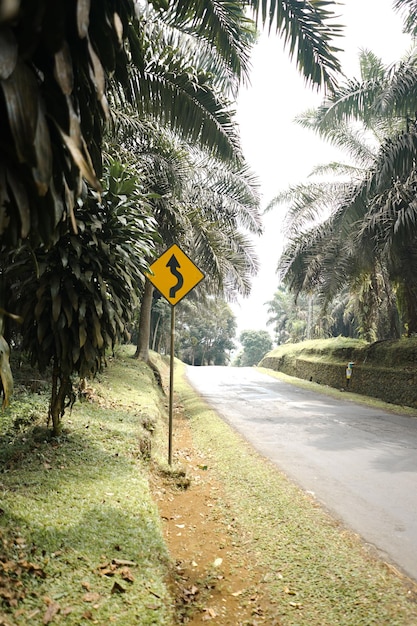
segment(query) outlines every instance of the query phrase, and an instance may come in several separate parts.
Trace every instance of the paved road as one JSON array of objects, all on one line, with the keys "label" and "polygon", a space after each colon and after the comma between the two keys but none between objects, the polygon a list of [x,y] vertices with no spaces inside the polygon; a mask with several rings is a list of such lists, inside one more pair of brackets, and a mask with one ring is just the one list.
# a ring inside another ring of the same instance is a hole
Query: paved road
[{"label": "paved road", "polygon": [[188,380],[223,418],[236,428],[256,449],[269,458],[304,489],[313,492],[317,499],[348,526],[376,548],[382,557],[394,563],[417,581],[417,418],[403,416],[365,407],[346,400],[339,400],[285,383],[251,368],[211,367],[187,367]]}]

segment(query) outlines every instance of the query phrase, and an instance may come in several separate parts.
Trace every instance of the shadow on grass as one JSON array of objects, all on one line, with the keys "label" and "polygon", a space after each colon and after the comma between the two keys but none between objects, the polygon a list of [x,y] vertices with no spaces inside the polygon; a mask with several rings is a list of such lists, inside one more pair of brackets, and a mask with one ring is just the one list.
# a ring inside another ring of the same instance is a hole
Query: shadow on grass
[{"label": "shadow on grass", "polygon": [[[27,519],[8,516],[6,520],[0,520],[0,536],[4,538],[2,523],[6,522],[6,529],[16,528],[15,547],[9,536],[7,560],[9,564],[15,560],[16,568],[12,574],[11,584],[19,584],[20,594],[16,602],[7,608],[9,614],[20,614],[17,624],[26,623],[25,616],[37,608],[40,621],[46,610],[45,598],[50,598],[59,604],[63,622],[68,625],[78,625],[84,622],[89,603],[94,602],[89,619],[95,618],[97,623],[109,623],[117,618],[117,623],[167,624],[166,617],[170,604],[164,581],[168,568],[169,558],[156,520],[147,509],[139,504],[126,511],[107,503],[86,508],[81,517],[71,520],[70,512],[65,526],[60,528],[49,524],[30,524]],[[34,564],[32,568],[22,571],[25,563]],[[143,621],[137,622],[139,613]],[[66,608],[70,612],[64,617]]]},{"label": "shadow on grass", "polygon": [[[143,568],[154,562],[167,563],[167,554],[157,528],[157,522],[148,509],[138,504],[125,512],[121,504],[118,508],[109,503],[85,508],[83,515],[72,522],[70,515],[64,527],[35,526],[30,529],[31,540],[36,550],[48,555],[54,554],[56,560],[61,559],[65,568],[72,562],[76,567],[82,559],[96,573],[101,574],[98,567],[113,560],[127,560],[140,567],[143,575]],[[25,520],[15,520],[21,529]]]}]

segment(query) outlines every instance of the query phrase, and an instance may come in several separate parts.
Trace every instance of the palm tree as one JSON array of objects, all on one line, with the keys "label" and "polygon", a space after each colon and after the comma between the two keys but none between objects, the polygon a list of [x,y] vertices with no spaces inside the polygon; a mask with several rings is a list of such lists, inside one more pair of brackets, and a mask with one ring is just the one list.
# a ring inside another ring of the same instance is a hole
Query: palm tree
[{"label": "palm tree", "polygon": [[389,279],[394,287],[403,321],[408,335],[417,333],[416,273],[415,242],[417,237],[415,195],[415,161],[417,154],[417,140],[416,123],[413,119],[417,102],[417,60],[414,51],[395,67],[379,73],[378,81],[365,83],[355,90],[335,94],[321,110],[319,122],[326,129],[330,124],[350,119],[368,121],[376,118],[385,132],[377,154],[362,183],[354,187],[343,208],[344,217],[355,224],[356,249],[367,249],[372,258],[386,268]]},{"label": "palm tree", "polygon": [[[2,242],[13,248],[22,240],[30,236],[33,242],[50,242],[57,238],[57,223],[68,220],[75,226],[74,209],[84,179],[96,190],[100,190],[102,138],[108,110],[106,97],[109,77],[128,94],[150,103],[156,82],[152,80],[152,63],[143,44],[148,42],[143,23],[137,18],[135,0],[106,0],[76,1],[69,9],[66,0],[1,3],[0,22],[2,30],[2,63],[0,73],[0,115],[2,122],[0,129],[0,227]],[[246,73],[249,32],[254,29],[244,14],[246,3],[235,1],[225,3],[220,0],[185,2],[181,0],[152,0],[152,9],[165,18],[166,23],[192,33],[209,44],[233,75],[239,78]],[[275,23],[288,40],[291,53],[296,53],[298,67],[316,84],[331,83],[333,72],[339,69],[330,38],[339,29],[328,24],[332,16],[324,6],[293,0],[289,3],[262,2],[262,8],[257,0],[249,3],[261,16],[263,22]],[[169,117],[168,106],[174,110],[171,119],[181,119],[183,126],[209,142],[210,130],[216,126],[217,120],[199,130],[196,106],[182,110],[177,105],[180,88],[190,96],[195,88],[194,103],[203,108],[208,103],[213,105],[213,94],[209,91],[204,98],[204,78],[178,64],[176,98],[169,101],[167,89],[164,97],[154,102]],[[133,65],[144,79],[134,87],[129,70]],[[217,118],[228,117],[219,101]],[[165,57],[172,68],[171,51],[167,48]],[[159,68],[165,63],[163,57],[154,61]]]},{"label": "palm tree", "polygon": [[[406,131],[398,132],[405,123],[403,115],[411,101],[400,102],[399,85],[404,85],[404,76],[410,77],[414,73],[415,59],[412,54],[399,64],[396,70],[388,70],[373,53],[363,52],[361,56],[362,81],[350,81],[329,97],[319,109],[297,118],[303,125],[318,131],[320,135],[339,146],[344,146],[357,163],[356,167],[333,164],[331,168],[317,168],[318,172],[335,172],[343,175],[341,182],[299,186],[277,197],[271,204],[292,198],[293,204],[289,214],[291,240],[280,261],[281,272],[296,293],[301,290],[316,289],[326,303],[330,302],[348,281],[361,299],[363,311],[373,310],[375,314],[359,325],[367,338],[378,337],[379,331],[398,336],[398,323],[395,317],[395,302],[392,285],[407,303],[403,311],[409,334],[416,329],[415,301],[406,267],[414,268],[410,247],[414,232],[412,204],[403,213],[395,209],[394,202],[402,192],[403,210],[407,195],[411,198],[412,189],[407,191],[407,185],[412,184],[409,174],[413,169],[415,131],[409,122]],[[319,224],[313,222],[324,208],[329,216]],[[388,316],[389,324],[381,324],[381,312]],[[364,293],[357,285],[368,288],[368,298],[364,298]],[[388,307],[381,307],[381,296],[384,292],[383,301],[390,303]],[[301,229],[306,224],[315,224],[305,232]],[[364,142],[364,136],[369,137],[372,130],[372,142]],[[356,127],[360,121],[362,130]]]},{"label": "palm tree", "polygon": [[[254,180],[247,168],[238,168],[232,164],[227,165],[203,154],[182,143],[181,145],[171,137],[171,143],[166,141],[159,145],[153,143],[152,150],[145,150],[143,155],[148,174],[152,172],[146,189],[163,243],[155,248],[153,260],[173,243],[178,243],[206,275],[204,291],[210,293],[223,294],[231,298],[235,293],[249,293],[251,279],[257,268],[254,246],[242,229],[259,234],[261,230],[259,202]],[[153,289],[150,282],[146,281],[141,300],[141,311],[139,325],[137,357],[149,362],[150,325]],[[135,153],[140,167],[141,155],[136,149]]]}]

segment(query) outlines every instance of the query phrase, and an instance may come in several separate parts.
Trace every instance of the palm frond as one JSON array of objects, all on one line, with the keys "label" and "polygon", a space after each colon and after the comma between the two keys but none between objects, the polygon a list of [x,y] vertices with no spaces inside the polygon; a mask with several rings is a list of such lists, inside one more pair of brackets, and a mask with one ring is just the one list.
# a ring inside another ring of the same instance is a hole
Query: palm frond
[{"label": "palm frond", "polygon": [[[238,87],[242,79],[247,78],[251,42],[248,38],[246,30],[253,30],[253,23],[243,17],[243,28],[242,37],[235,41],[229,32],[230,28],[228,21],[232,20],[232,15],[227,15],[225,23],[219,26],[219,22],[214,21],[206,14],[206,22],[211,24],[208,32],[199,21],[195,13],[193,19],[183,15],[178,6],[172,5],[169,10],[160,12],[156,11],[149,5],[144,4],[139,12],[141,32],[141,37],[147,44],[142,44],[142,48],[155,56],[166,49],[175,50],[180,58],[188,58],[191,67],[200,68],[212,77],[215,85],[225,93],[229,92],[236,96]],[[230,39],[228,47],[221,46],[220,42],[223,38]],[[222,28],[221,32],[216,32],[216,26]]]},{"label": "palm frond", "polygon": [[388,74],[388,82],[380,97],[375,104],[375,109],[378,114],[388,117],[400,118],[404,120],[408,117],[414,117],[416,109],[417,89],[417,57],[414,49],[411,54],[397,65],[393,65]]},{"label": "palm frond", "polygon": [[230,222],[236,230],[241,227],[252,233],[259,235],[262,231],[262,222],[259,207],[259,200],[258,182],[251,171],[247,166],[236,168],[227,165],[212,158],[206,157],[196,163],[193,180],[189,193],[189,204],[199,207],[209,221],[217,221],[220,215],[222,220]]},{"label": "palm frond", "polygon": [[360,74],[362,82],[373,80],[384,81],[386,74],[386,67],[381,58],[377,56],[374,52],[367,49],[361,49],[359,55]]},{"label": "palm frond", "polygon": [[162,124],[167,124],[183,135],[186,139],[199,144],[218,156],[227,160],[238,160],[242,157],[239,137],[233,111],[228,103],[221,100],[206,81],[206,76],[181,64],[171,52],[167,51],[165,58],[161,57],[150,62],[143,75],[132,69],[130,84],[140,114],[156,119]]},{"label": "palm frond", "polygon": [[417,153],[417,133],[413,130],[386,139],[379,151],[374,167],[374,172],[372,181],[375,186],[375,192],[380,193],[391,186],[392,181],[399,177],[400,179],[408,176],[415,166],[415,156]]},{"label": "palm frond", "polygon": [[333,39],[341,36],[343,29],[341,25],[334,22],[336,16],[331,9],[335,4],[324,0],[319,2],[300,2],[296,0],[249,0],[248,4],[253,8],[258,19],[267,24],[271,30],[274,25],[278,32],[283,36],[284,42],[288,47],[291,58],[295,57],[297,67],[306,80],[317,86],[335,87],[335,76],[341,72],[340,63],[336,55],[341,50],[333,45]]},{"label": "palm frond", "polygon": [[345,196],[347,187],[345,182],[333,181],[335,182],[317,182],[292,186],[279,194],[268,204],[267,210],[271,210],[275,206],[279,204],[287,204],[287,210],[284,221],[284,232],[287,237],[298,237],[303,232],[310,229],[313,224],[322,223],[341,201]]},{"label": "palm frond", "polygon": [[245,14],[244,6],[241,2],[230,0],[173,0],[170,4],[170,8],[166,18],[168,23],[174,24],[185,32],[196,33],[199,39],[207,41],[222,59],[223,64],[227,65],[230,72],[239,78],[248,78],[249,64],[249,54],[251,45],[254,41],[254,24]]},{"label": "palm frond", "polygon": [[238,232],[223,224],[205,222],[195,231],[196,235],[192,242],[192,247],[195,257],[198,261],[199,267],[206,271],[206,278],[211,285],[214,293],[221,293],[232,300],[236,294],[249,295],[252,279],[258,268],[258,262],[253,244],[244,233]]},{"label": "palm frond", "polygon": [[333,129],[323,129],[319,132],[321,136],[334,146],[344,151],[348,156],[362,168],[368,167],[373,163],[377,146],[376,142],[371,143],[363,128],[358,128],[350,126],[344,123],[340,123]]},{"label": "palm frond", "polygon": [[363,82],[356,79],[350,79],[345,83],[337,87],[318,109],[317,115],[317,119],[323,129],[329,128],[333,128],[340,122],[360,119],[367,126],[371,126],[375,117],[374,105],[376,100],[380,95],[384,85],[379,79],[373,79]]},{"label": "palm frond", "polygon": [[349,177],[355,179],[362,178],[363,174],[363,168],[348,164],[335,161],[327,164],[318,165],[313,167],[309,175],[309,178],[315,176],[326,176],[328,175],[340,177]]},{"label": "palm frond", "polygon": [[417,4],[416,0],[395,0],[394,5],[394,10],[400,12],[404,12],[404,31],[412,35],[415,35],[417,31]]}]

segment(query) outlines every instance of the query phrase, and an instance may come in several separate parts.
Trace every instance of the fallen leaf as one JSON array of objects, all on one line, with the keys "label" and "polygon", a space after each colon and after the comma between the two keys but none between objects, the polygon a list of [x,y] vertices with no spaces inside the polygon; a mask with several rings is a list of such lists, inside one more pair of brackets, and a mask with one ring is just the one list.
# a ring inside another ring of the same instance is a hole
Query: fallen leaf
[{"label": "fallen leaf", "polygon": [[46,625],[50,623],[58,613],[60,610],[60,605],[54,602],[51,602],[48,607],[43,617],[43,621],[42,623]]},{"label": "fallen leaf", "polygon": [[26,540],[22,537],[16,537],[14,540],[15,544],[19,545],[20,546],[25,547],[26,545]]},{"label": "fallen leaf", "polygon": [[124,580],[127,582],[133,583],[135,579],[128,567],[125,567],[121,569],[120,574],[123,580]]},{"label": "fallen leaf", "polygon": [[222,565],[223,559],[221,558],[216,558],[213,563],[213,566],[216,567],[220,567],[221,563]]},{"label": "fallen leaf", "polygon": [[72,607],[66,607],[66,608],[61,610],[61,615],[67,616],[68,615],[71,613],[72,613],[73,609]]},{"label": "fallen leaf", "polygon": [[88,603],[96,602],[101,598],[100,594],[96,592],[89,592],[85,594],[84,594],[83,598],[82,598],[84,602],[90,602]]},{"label": "fallen leaf", "polygon": [[58,550],[58,551],[51,553],[51,557],[54,558],[55,558],[62,555],[65,552],[62,550]]},{"label": "fallen leaf", "polygon": [[136,562],[128,560],[118,559],[113,559],[112,562],[113,564],[121,566],[136,566],[137,564]]},{"label": "fallen leaf", "polygon": [[82,616],[83,619],[92,620],[93,618],[93,613],[89,610],[86,610]]},{"label": "fallen leaf", "polygon": [[244,590],[238,590],[240,591],[233,592],[231,595],[235,597],[237,597],[243,594],[244,592]]},{"label": "fallen leaf", "polygon": [[46,578],[46,574],[44,570],[38,565],[29,561],[23,560],[22,560],[18,562],[21,567],[25,569],[28,573],[33,574],[42,578]]},{"label": "fallen leaf", "polygon": [[110,576],[108,577],[114,576],[116,572],[114,568],[108,568],[104,569],[101,569],[101,572],[100,572],[102,576]]}]

